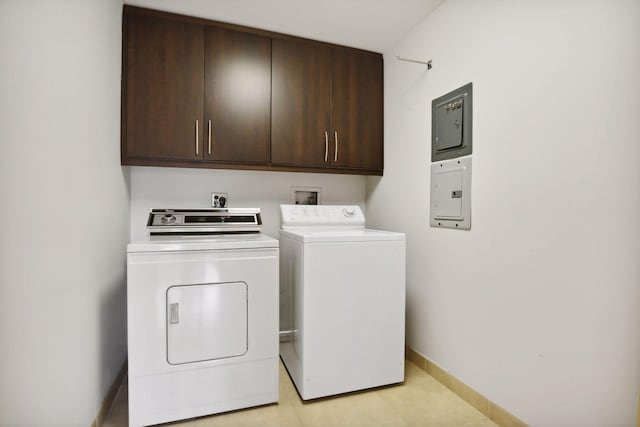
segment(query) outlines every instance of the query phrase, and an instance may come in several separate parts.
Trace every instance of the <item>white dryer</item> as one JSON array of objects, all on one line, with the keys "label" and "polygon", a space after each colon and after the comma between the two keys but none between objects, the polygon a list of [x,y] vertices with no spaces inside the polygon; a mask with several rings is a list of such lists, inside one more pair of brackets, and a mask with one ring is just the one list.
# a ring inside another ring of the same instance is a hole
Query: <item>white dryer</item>
[{"label": "white dryer", "polygon": [[278,402],[278,241],[259,232],[261,223],[259,209],[219,209],[215,210],[155,210],[151,212],[148,225],[151,235],[148,240],[129,244],[127,258],[128,267],[127,276],[129,384],[129,427],[151,425],[269,403]]},{"label": "white dryer", "polygon": [[302,399],[306,400],[396,383],[404,381],[405,321],[405,234],[364,228],[365,218],[359,206],[317,206],[281,205],[280,256],[280,274],[281,332],[280,355]]}]

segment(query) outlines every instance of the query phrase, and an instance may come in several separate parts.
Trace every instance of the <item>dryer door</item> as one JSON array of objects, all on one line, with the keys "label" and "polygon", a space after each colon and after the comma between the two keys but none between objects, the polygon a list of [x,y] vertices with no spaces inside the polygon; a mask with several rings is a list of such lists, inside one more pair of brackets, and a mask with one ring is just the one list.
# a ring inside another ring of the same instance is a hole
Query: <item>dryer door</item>
[{"label": "dryer door", "polygon": [[173,365],[205,361],[240,356],[247,352],[248,333],[247,328],[247,285],[244,281],[206,284],[173,286],[167,290],[166,306],[167,318],[167,362]]}]

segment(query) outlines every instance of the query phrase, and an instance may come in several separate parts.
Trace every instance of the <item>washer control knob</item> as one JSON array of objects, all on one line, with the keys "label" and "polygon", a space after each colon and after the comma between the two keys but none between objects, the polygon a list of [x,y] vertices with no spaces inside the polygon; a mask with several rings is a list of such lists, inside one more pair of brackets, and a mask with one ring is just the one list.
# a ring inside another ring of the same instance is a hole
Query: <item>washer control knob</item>
[{"label": "washer control knob", "polygon": [[350,218],[354,216],[355,214],[355,210],[351,208],[343,208],[343,213],[345,217]]}]

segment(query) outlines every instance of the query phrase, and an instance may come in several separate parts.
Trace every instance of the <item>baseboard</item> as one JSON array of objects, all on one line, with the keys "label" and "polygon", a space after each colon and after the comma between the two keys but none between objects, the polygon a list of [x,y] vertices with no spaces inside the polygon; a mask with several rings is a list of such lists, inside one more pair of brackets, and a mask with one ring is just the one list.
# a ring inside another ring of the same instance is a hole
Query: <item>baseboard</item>
[{"label": "baseboard", "polygon": [[127,370],[127,363],[126,359],[123,365],[110,388],[103,401],[98,413],[92,423],[90,427],[102,427],[109,411],[113,404],[118,391],[123,383]]},{"label": "baseboard", "polygon": [[452,375],[448,373],[424,356],[409,347],[406,347],[406,358],[413,363],[426,372],[439,382],[448,388],[483,414],[495,423],[502,427],[528,427],[528,425],[510,413],[488,399]]}]

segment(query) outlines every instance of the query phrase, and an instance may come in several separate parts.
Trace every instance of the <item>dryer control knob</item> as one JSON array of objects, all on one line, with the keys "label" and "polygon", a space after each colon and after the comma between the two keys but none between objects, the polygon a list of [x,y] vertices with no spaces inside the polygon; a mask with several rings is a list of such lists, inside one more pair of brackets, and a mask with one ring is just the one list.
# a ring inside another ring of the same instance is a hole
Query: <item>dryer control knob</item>
[{"label": "dryer control knob", "polygon": [[167,213],[161,218],[161,222],[164,224],[171,224],[175,223],[176,219],[176,217],[169,213]]}]

